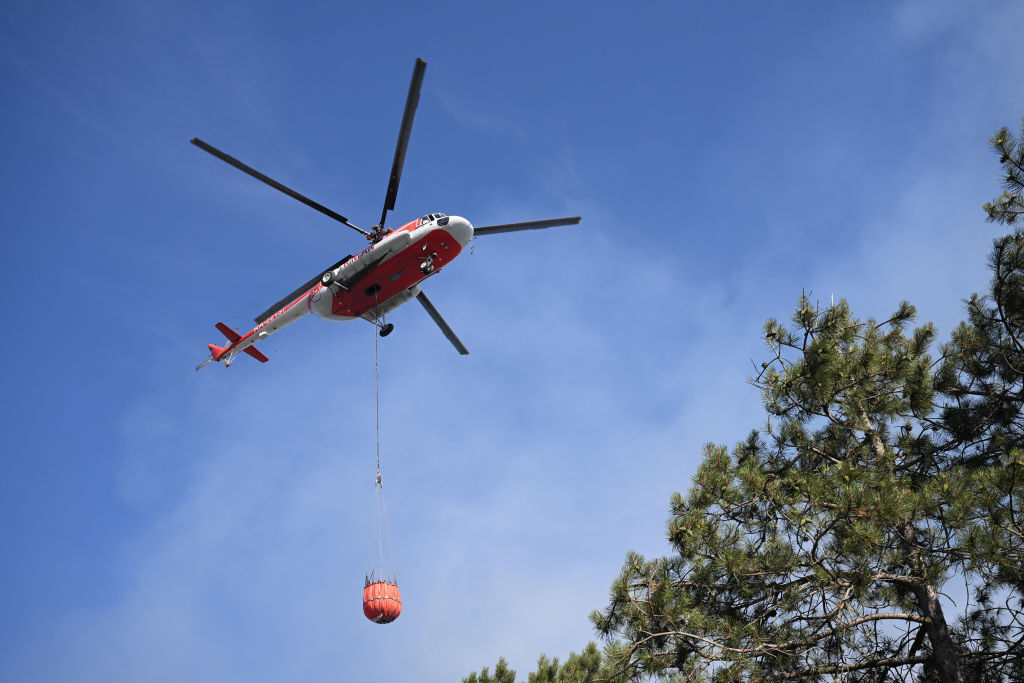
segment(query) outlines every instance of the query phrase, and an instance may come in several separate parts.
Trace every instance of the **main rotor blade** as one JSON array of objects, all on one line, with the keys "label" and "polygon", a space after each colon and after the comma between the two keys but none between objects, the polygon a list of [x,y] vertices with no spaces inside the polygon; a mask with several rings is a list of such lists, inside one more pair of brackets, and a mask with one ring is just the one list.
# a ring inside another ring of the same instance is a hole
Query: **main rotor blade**
[{"label": "main rotor blade", "polygon": [[201,149],[257,179],[331,218],[336,220],[365,235],[370,233],[350,223],[347,218],[291,189],[248,166],[242,162],[217,149],[198,138],[193,138],[190,142]]},{"label": "main rotor blade", "polygon": [[484,235],[526,230],[544,229],[553,227],[578,224],[581,220],[580,216],[572,217],[496,225],[474,228],[474,237]]},{"label": "main rotor blade", "polygon": [[421,59],[416,59],[401,125],[381,219],[379,223],[380,227],[384,227],[387,212],[394,209],[396,198],[416,109],[418,105],[421,87],[427,63]]},{"label": "main rotor blade", "polygon": [[416,297],[417,299],[441,330],[446,337],[461,355],[468,355],[469,352],[443,318],[421,290]]}]

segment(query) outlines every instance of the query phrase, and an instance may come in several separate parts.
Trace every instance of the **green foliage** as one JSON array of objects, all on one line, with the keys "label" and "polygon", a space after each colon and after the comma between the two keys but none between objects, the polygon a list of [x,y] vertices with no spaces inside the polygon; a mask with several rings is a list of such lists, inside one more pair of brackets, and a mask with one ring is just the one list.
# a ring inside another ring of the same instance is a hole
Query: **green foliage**
[{"label": "green foliage", "polygon": [[[802,296],[788,326],[771,319],[763,327],[769,354],[752,383],[761,390],[769,422],[731,450],[709,443],[689,493],[672,497],[668,534],[675,554],[651,561],[632,553],[612,586],[609,607],[591,616],[596,629],[608,640],[607,658],[612,666],[636,679],[674,673],[701,680],[820,678],[847,675],[877,680],[918,675],[923,680],[1024,680],[1024,511],[1024,415],[1024,227],[996,241],[990,260],[993,278],[989,294],[970,298],[967,321],[958,327],[934,364],[928,353],[936,339],[930,324],[909,330],[915,309],[905,302],[885,322],[855,320],[845,302],[822,309]],[[1024,143],[1002,128],[991,141],[1005,173],[1003,196],[985,206],[989,220],[1016,227],[1024,213]],[[947,624],[938,592],[952,575],[969,585],[972,599],[952,626]]]},{"label": "green foliage", "polygon": [[516,671],[509,668],[508,662],[504,658],[500,658],[494,669],[494,675],[490,674],[488,667],[484,667],[479,674],[473,672],[469,676],[462,679],[462,683],[515,683],[516,679]]},{"label": "green foliage", "polygon": [[[855,319],[845,301],[823,308],[802,296],[788,324],[768,319],[763,330],[768,354],[752,384],[760,390],[769,420],[732,449],[708,443],[689,492],[672,496],[667,531],[673,554],[651,559],[630,552],[612,585],[608,606],[590,616],[606,643],[603,657],[594,644],[562,665],[542,655],[529,683],[595,680],[891,680],[1004,682],[1024,680],[1024,227],[1024,142],[1002,128],[991,140],[1005,174],[1003,195],[985,206],[989,220],[1014,227],[1014,232],[995,241],[990,260],[993,277],[989,293],[969,299],[967,317],[933,361],[936,334],[930,324],[912,327],[915,310],[905,301],[885,321]],[[953,577],[971,593],[950,624],[939,592]]]},{"label": "green foliage", "polygon": [[[965,555],[978,605],[959,624],[965,649],[981,652],[1002,648],[1004,643],[1017,641],[1015,647],[1004,648],[1014,657],[1002,657],[998,667],[1009,680],[1024,680],[1024,656],[1021,652],[1019,624],[1024,600],[1024,519],[1020,513],[1024,494],[1024,416],[1020,413],[1024,394],[1024,237],[1022,193],[1024,181],[1024,142],[1003,128],[990,141],[1005,171],[1003,196],[985,206],[990,220],[1017,228],[1012,233],[995,240],[989,262],[993,275],[989,292],[983,296],[974,294],[967,303],[968,320],[959,326],[943,349],[943,362],[936,376],[936,385],[946,399],[941,419],[951,445],[956,449],[954,472],[970,471],[973,476],[955,483],[960,494],[948,511],[959,522],[954,546]],[[986,673],[997,668],[986,664]]]},{"label": "green foliage", "polygon": [[[536,671],[528,674],[528,683],[589,683],[593,682],[624,683],[626,678],[617,674],[607,667],[602,652],[594,642],[590,642],[581,653],[571,652],[565,662],[560,664],[558,658],[550,659],[542,653],[538,659]],[[463,683],[514,683],[516,672],[509,669],[506,661],[502,657],[496,666],[494,676],[488,675],[488,668],[484,667],[479,676],[474,673],[463,679]]]},{"label": "green foliage", "polygon": [[543,653],[538,660],[536,672],[528,674],[528,683],[589,683],[593,681],[605,681],[612,683],[625,679],[616,676],[606,667],[601,651],[594,642],[590,642],[584,650],[579,654],[572,652],[564,663],[560,665],[557,657],[550,661]]},{"label": "green foliage", "polygon": [[988,220],[1014,227],[1024,219],[1024,167],[1024,118],[1021,124],[1022,135],[1018,140],[1006,127],[1000,129],[990,140],[990,144],[999,157],[1004,174],[1002,181],[1005,189],[999,197],[983,205],[983,209],[988,213]]},{"label": "green foliage", "polygon": [[[609,607],[591,616],[599,633],[631,645],[608,653],[614,665],[639,677],[673,671],[710,680],[783,676],[809,670],[834,673],[878,658],[916,660],[909,648],[926,616],[916,602],[914,585],[939,585],[956,560],[919,551],[942,543],[924,511],[941,507],[929,483],[942,472],[925,421],[930,416],[934,392],[929,351],[935,336],[930,324],[907,331],[915,310],[905,302],[885,322],[855,320],[844,300],[823,310],[802,296],[788,328],[770,319],[764,329],[770,356],[753,382],[761,391],[771,421],[732,451],[709,443],[688,495],[674,497],[667,533],[676,555],[649,561],[632,553],[613,586]],[[899,624],[901,637],[878,637],[880,621],[888,625]]]}]

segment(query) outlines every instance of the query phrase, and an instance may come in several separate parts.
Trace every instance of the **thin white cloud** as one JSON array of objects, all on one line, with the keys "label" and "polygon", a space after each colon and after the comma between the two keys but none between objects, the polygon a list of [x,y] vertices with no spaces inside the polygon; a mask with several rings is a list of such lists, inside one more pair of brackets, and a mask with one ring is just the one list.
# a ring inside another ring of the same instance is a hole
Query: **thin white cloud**
[{"label": "thin white cloud", "polygon": [[[23,647],[2,666],[12,680],[370,680],[454,680],[505,655],[523,673],[541,652],[562,657],[594,637],[586,614],[601,607],[626,550],[665,553],[664,525],[671,491],[687,489],[704,441],[732,444],[763,420],[756,391],[742,381],[761,354],[760,323],[768,315],[785,318],[802,287],[852,298],[857,315],[886,315],[902,297],[920,304],[923,318],[960,316],[956,300],[977,288],[987,239],[977,234],[979,219],[960,203],[964,195],[987,199],[986,163],[960,147],[944,154],[916,148],[909,162],[916,179],[886,190],[890,199],[865,213],[864,223],[838,222],[851,232],[844,252],[815,251],[815,226],[801,212],[749,216],[760,229],[792,222],[799,249],[783,241],[752,254],[737,240],[718,265],[726,275],[708,277],[677,232],[649,224],[643,206],[626,216],[589,194],[572,150],[554,150],[560,161],[537,172],[533,196],[501,197],[472,210],[492,222],[581,212],[584,225],[545,232],[487,238],[426,286],[433,300],[473,352],[460,359],[415,304],[395,312],[396,333],[384,343],[384,466],[395,562],[406,603],[403,617],[385,628],[367,623],[358,603],[367,556],[374,461],[372,339],[367,325],[304,321],[283,333],[272,363],[190,371],[203,344],[176,333],[158,349],[164,361],[138,379],[137,396],[118,418],[122,462],[118,484],[124,510],[140,519],[139,530],[109,562],[119,580],[76,612],[54,614],[46,632],[26,632]],[[515,122],[473,112],[462,102],[442,95],[444,108],[465,126],[500,135],[522,136]],[[955,110],[972,120],[987,106],[980,100]],[[924,140],[943,127],[938,119],[918,135]]]},{"label": "thin white cloud", "polygon": [[490,113],[484,113],[468,104],[464,99],[446,91],[437,94],[437,99],[445,110],[457,121],[464,126],[478,132],[499,135],[509,135],[521,138],[527,138],[525,131],[514,121],[503,115]]}]

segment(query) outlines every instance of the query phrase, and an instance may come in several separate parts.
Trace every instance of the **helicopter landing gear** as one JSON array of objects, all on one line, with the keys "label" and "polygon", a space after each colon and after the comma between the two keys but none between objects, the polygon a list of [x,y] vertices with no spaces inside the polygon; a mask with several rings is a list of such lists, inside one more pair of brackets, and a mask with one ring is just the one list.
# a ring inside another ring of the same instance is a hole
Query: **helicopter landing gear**
[{"label": "helicopter landing gear", "polygon": [[321,276],[320,280],[322,287],[329,287],[333,283],[334,279],[334,271],[327,271]]},{"label": "helicopter landing gear", "polygon": [[394,325],[389,323],[384,325],[380,329],[380,333],[379,333],[381,337],[385,337],[389,335],[394,329]]}]

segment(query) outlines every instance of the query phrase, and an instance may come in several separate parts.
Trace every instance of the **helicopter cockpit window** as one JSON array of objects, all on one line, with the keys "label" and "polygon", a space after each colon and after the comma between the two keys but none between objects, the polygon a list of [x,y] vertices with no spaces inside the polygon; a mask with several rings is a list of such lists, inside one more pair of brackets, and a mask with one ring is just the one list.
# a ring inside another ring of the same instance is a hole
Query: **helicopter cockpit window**
[{"label": "helicopter cockpit window", "polygon": [[447,214],[443,213],[432,213],[421,217],[420,222],[421,225],[443,218],[448,218]]}]

